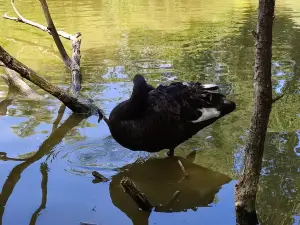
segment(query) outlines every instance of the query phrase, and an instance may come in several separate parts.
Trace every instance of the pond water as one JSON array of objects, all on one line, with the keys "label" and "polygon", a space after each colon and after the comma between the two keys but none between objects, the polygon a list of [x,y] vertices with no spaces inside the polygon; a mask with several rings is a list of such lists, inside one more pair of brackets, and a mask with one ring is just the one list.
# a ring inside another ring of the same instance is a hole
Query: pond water
[{"label": "pond water", "polygon": [[[135,152],[122,148],[110,135],[109,129],[103,121],[98,124],[95,116],[85,119],[80,118],[63,107],[59,101],[29,83],[36,92],[46,97],[45,100],[31,100],[18,96],[12,100],[8,98],[8,87],[0,78],[0,152],[6,152],[7,160],[0,160],[0,225],[31,224],[43,225],[58,224],[71,225],[86,222],[100,225],[189,224],[235,224],[234,199],[234,186],[240,173],[244,148],[250,121],[252,105],[252,81],[255,49],[251,30],[255,29],[257,18],[257,1],[251,0],[185,0],[131,0],[123,1],[101,0],[69,0],[59,1],[49,0],[48,4],[57,28],[70,33],[82,32],[82,60],[83,86],[82,95],[92,99],[108,115],[115,105],[129,96],[132,88],[132,77],[137,73],[143,74],[152,85],[172,80],[217,83],[228,97],[238,103],[236,111],[203,130],[176,149],[176,156],[180,158],[190,175],[189,179],[178,181],[183,176],[176,161],[166,158],[165,151],[151,155],[144,152]],[[300,220],[300,64],[300,2],[291,0],[277,0],[276,5],[276,17],[274,22],[273,69],[273,95],[286,94],[274,106],[271,114],[257,205],[260,219],[265,224],[298,225]],[[23,24],[0,19],[0,43],[8,52],[40,74],[50,82],[64,88],[69,86],[71,78],[63,64],[51,36],[41,31]],[[121,189],[119,183],[122,176],[128,176],[141,188],[158,207],[150,214],[139,211],[132,201]],[[24,0],[16,2],[16,6],[25,18],[45,24],[39,1]],[[0,0],[0,14],[15,16],[9,1]],[[94,183],[91,173],[95,169],[110,179],[107,183]],[[166,205],[176,190],[181,192],[177,201]],[[69,53],[71,46],[69,40],[62,40]],[[0,67],[0,74],[5,72]]]}]

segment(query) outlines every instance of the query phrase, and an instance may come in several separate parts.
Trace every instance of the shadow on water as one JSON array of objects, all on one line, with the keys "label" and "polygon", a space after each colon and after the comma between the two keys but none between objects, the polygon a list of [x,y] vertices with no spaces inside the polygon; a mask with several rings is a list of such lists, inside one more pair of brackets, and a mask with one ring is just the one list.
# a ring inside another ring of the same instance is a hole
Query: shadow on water
[{"label": "shadow on water", "polygon": [[[113,176],[110,185],[110,193],[113,204],[126,214],[132,221],[134,225],[147,225],[150,213],[139,210],[136,204],[122,189],[120,182],[123,177],[128,177],[133,180],[139,189],[144,192],[150,201],[155,207],[156,212],[170,213],[179,212],[185,212],[190,209],[196,211],[198,207],[206,207],[213,203],[215,196],[223,185],[230,182],[231,178],[218,172],[202,167],[193,163],[196,154],[192,154],[185,159],[181,157],[152,158],[144,162],[138,161],[132,164],[122,167],[117,175]],[[183,177],[183,173],[177,161],[180,160],[189,176],[186,178]],[[171,201],[173,194],[177,191],[181,191],[176,201]]]},{"label": "shadow on water", "polygon": [[[31,165],[39,160],[51,151],[56,145],[60,143],[65,136],[69,131],[80,123],[85,117],[74,114],[71,114],[68,119],[63,122],[61,126],[54,130],[51,134],[40,146],[36,153],[32,156],[26,159],[25,159],[23,163],[19,164],[12,169],[5,182],[0,193],[0,225],[2,225],[2,220],[4,213],[6,204],[21,176],[24,170]],[[43,193],[43,198],[41,206],[41,209],[44,205],[45,200],[46,201],[44,196],[46,192],[45,193],[45,188],[47,181],[45,169],[41,168],[41,171],[43,175],[42,187]],[[13,158],[9,158],[5,156],[0,156],[2,160],[14,160]],[[33,217],[38,217],[33,215],[32,222],[29,224],[34,224],[35,218]]]}]

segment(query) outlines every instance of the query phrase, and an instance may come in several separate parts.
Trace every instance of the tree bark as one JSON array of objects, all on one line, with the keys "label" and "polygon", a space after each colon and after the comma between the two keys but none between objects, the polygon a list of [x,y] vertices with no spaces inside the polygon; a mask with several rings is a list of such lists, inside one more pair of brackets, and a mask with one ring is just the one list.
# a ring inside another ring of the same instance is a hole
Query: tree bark
[{"label": "tree bark", "polygon": [[[77,38],[73,40],[72,41],[72,56],[70,68],[72,76],[72,89],[74,94],[76,95],[80,92],[81,88],[82,78],[80,70],[80,62],[81,56],[80,52],[81,40]],[[82,34],[78,33],[77,32],[76,37],[81,35]]]},{"label": "tree bark", "polygon": [[256,56],[254,82],[254,111],[251,119],[251,123],[248,140],[245,151],[244,168],[243,173],[241,178],[236,186],[235,193],[236,220],[238,225],[250,225],[259,224],[255,207],[260,173],[261,172],[265,138],[271,110],[272,106],[272,95],[271,72],[272,46],[272,29],[274,14],[275,0],[259,0],[259,10],[257,31],[254,34],[256,41]]}]

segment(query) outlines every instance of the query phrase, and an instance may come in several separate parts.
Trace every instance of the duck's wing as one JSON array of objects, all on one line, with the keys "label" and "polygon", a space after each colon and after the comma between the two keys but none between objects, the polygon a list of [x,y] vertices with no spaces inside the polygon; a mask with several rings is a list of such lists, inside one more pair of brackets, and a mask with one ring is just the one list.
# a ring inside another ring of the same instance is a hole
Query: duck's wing
[{"label": "duck's wing", "polygon": [[215,85],[210,85],[206,87],[198,83],[191,83],[187,84],[178,82],[174,82],[168,86],[160,86],[150,93],[148,102],[156,113],[163,115],[169,119],[185,121],[194,122],[194,123],[204,121],[220,115],[220,112],[217,110],[219,99],[224,97],[223,95],[218,93],[210,90],[214,90],[218,87]]},{"label": "duck's wing", "polygon": [[152,85],[148,84],[147,83],[148,92],[149,92],[155,89]]}]

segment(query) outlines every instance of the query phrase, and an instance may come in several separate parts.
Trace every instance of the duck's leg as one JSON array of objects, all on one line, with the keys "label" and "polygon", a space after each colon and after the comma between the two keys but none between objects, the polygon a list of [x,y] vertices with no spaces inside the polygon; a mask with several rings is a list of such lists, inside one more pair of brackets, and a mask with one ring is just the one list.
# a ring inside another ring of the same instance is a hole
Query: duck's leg
[{"label": "duck's leg", "polygon": [[169,149],[169,151],[167,153],[168,156],[170,157],[174,156],[174,149]]}]

